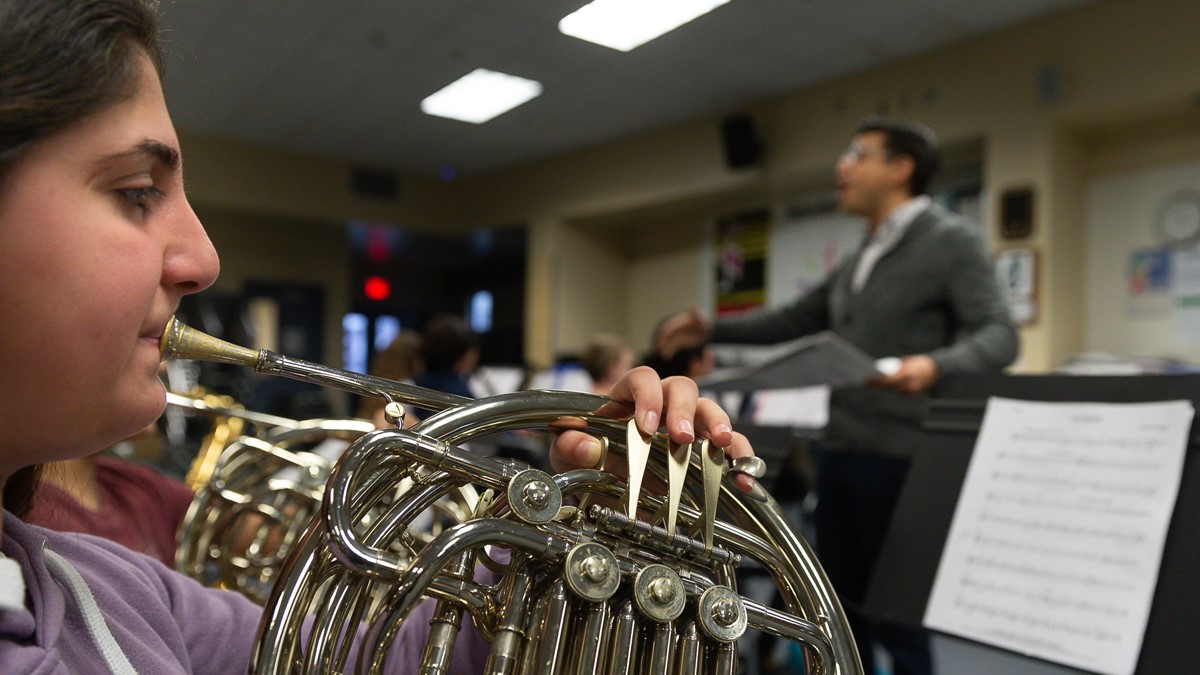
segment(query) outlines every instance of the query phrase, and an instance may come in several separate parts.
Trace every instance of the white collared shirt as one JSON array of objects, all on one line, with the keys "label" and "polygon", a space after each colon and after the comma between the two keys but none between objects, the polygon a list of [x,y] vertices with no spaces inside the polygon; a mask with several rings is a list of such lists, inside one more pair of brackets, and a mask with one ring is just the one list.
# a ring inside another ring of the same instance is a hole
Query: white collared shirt
[{"label": "white collared shirt", "polygon": [[896,245],[915,218],[932,204],[928,195],[919,195],[896,207],[872,234],[858,261],[852,281],[853,292],[860,292],[865,285],[876,262]]}]

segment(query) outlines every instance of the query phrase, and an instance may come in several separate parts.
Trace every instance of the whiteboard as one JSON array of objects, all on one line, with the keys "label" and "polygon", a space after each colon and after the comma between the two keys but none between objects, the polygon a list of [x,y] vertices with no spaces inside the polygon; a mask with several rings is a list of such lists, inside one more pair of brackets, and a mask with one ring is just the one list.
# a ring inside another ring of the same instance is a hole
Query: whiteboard
[{"label": "whiteboard", "polygon": [[785,304],[802,295],[825,279],[836,267],[839,261],[856,250],[865,233],[865,221],[861,218],[833,211],[792,216],[782,213],[770,230],[768,249],[766,302],[769,308]]}]

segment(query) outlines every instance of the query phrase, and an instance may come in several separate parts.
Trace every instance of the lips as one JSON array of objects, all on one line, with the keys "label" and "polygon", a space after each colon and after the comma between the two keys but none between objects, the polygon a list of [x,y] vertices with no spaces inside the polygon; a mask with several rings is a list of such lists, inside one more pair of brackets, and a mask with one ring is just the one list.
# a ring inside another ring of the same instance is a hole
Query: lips
[{"label": "lips", "polygon": [[161,338],[174,315],[174,306],[166,308],[168,311],[158,314],[153,315],[148,322],[143,324],[139,337],[157,340]]},{"label": "lips", "polygon": [[160,341],[162,336],[169,321],[169,317],[168,319],[157,320],[148,327],[143,329],[139,334],[139,339],[152,341],[156,344]]}]

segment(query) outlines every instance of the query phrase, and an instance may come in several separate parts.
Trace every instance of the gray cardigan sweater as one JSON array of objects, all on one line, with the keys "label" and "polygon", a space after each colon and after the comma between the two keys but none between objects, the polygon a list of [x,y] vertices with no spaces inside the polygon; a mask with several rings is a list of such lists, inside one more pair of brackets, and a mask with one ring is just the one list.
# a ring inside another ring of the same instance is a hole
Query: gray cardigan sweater
[{"label": "gray cardigan sweater", "polygon": [[[712,342],[768,344],[791,340],[823,330],[831,330],[875,358],[927,354],[937,363],[940,375],[998,372],[1017,358],[1018,335],[994,277],[992,263],[976,230],[960,217],[935,204],[917,216],[893,248],[877,261],[863,289],[855,293],[850,284],[863,247],[842,261],[838,268],[819,286],[789,305],[776,309],[714,322]],[[926,413],[927,398],[867,387],[857,387],[835,391],[831,397],[830,422],[824,437],[830,449],[910,457],[918,441],[920,423]]]}]

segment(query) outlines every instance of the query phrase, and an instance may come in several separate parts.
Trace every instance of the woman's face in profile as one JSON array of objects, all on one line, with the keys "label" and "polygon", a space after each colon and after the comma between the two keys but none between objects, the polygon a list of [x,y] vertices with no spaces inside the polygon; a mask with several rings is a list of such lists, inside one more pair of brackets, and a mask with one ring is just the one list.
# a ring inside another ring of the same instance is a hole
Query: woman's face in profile
[{"label": "woman's face in profile", "polygon": [[[157,375],[159,360],[157,340],[182,295],[206,288],[219,271],[215,252],[184,195],[178,141],[167,111],[160,82],[148,58],[141,54],[135,94],[39,141],[18,159],[0,187],[0,249],[6,257],[0,271],[0,367],[6,381],[0,392],[0,408],[5,409],[0,435],[9,450],[0,457],[0,476],[31,463],[89,454],[134,433],[156,418],[164,406],[164,393]],[[12,457],[21,448],[32,457]]]}]

